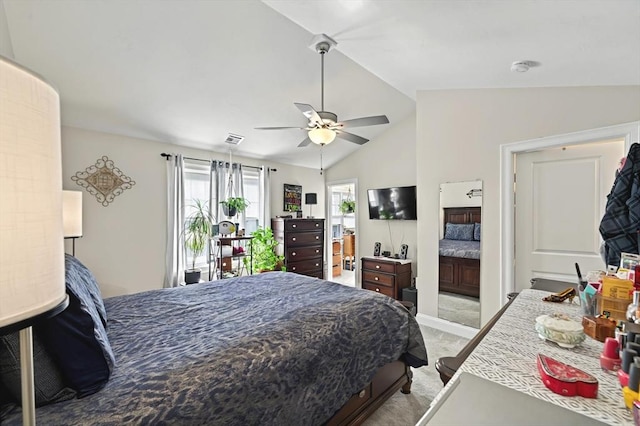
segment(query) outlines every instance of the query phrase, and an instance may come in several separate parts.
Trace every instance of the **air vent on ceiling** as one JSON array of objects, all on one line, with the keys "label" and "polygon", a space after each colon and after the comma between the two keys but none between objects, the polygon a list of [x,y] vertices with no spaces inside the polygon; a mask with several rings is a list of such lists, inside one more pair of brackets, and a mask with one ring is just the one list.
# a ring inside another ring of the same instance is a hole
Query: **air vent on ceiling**
[{"label": "air vent on ceiling", "polygon": [[242,136],[235,134],[229,133],[225,141],[225,143],[231,144],[234,145],[238,145],[244,140],[244,136]]}]

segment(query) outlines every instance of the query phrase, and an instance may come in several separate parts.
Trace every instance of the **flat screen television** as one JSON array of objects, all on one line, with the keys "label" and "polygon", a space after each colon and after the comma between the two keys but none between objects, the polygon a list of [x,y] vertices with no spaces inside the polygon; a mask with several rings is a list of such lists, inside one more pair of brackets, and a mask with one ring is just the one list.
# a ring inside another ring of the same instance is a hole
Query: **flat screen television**
[{"label": "flat screen television", "polygon": [[404,187],[397,187],[378,189],[370,189],[367,191],[368,199],[369,215],[370,219],[393,220],[417,220],[416,186],[406,186]]}]

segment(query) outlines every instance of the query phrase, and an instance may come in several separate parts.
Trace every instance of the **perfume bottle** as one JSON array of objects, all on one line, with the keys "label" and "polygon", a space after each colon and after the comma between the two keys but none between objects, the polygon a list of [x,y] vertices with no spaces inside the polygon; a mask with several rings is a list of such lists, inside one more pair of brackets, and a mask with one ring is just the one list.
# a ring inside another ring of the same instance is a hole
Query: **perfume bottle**
[{"label": "perfume bottle", "polygon": [[626,317],[628,321],[635,322],[637,321],[640,322],[640,291],[633,291],[633,299],[632,303],[628,305],[626,313]]}]

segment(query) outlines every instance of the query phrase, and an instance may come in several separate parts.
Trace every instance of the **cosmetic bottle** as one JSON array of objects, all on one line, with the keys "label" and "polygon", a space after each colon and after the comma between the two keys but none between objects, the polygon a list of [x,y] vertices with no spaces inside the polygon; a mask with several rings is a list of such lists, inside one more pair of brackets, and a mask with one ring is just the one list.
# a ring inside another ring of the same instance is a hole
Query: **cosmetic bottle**
[{"label": "cosmetic bottle", "polygon": [[620,385],[623,388],[628,385],[629,377],[629,372],[631,365],[634,361],[634,357],[638,356],[637,352],[631,349],[623,349],[621,357],[621,366],[617,373]]},{"label": "cosmetic bottle", "polygon": [[630,365],[629,371],[629,378],[628,385],[622,388],[622,390],[626,408],[631,410],[634,401],[638,399],[638,390],[640,383],[640,366],[635,362]]},{"label": "cosmetic bottle", "polygon": [[621,366],[621,360],[619,356],[618,346],[618,342],[615,338],[611,337],[607,337],[605,340],[603,349],[602,353],[600,357],[600,365],[603,370],[611,372],[615,372],[619,370]]}]

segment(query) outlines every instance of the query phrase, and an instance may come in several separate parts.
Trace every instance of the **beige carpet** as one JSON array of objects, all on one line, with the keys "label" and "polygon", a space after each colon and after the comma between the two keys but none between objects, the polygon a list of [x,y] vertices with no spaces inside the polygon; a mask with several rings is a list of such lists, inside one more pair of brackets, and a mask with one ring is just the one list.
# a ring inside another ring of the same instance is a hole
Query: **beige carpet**
[{"label": "beige carpet", "polygon": [[435,361],[442,356],[455,356],[469,340],[467,339],[421,325],[421,329],[427,348],[429,365],[416,369],[412,369],[414,374],[411,394],[406,395],[399,391],[388,400],[368,419],[364,422],[364,426],[404,426],[415,425],[428,409],[430,403],[443,386],[438,373],[435,369]]},{"label": "beige carpet", "polygon": [[440,292],[438,298],[438,317],[450,321],[476,328],[480,328],[480,304],[479,299],[451,293]]}]

